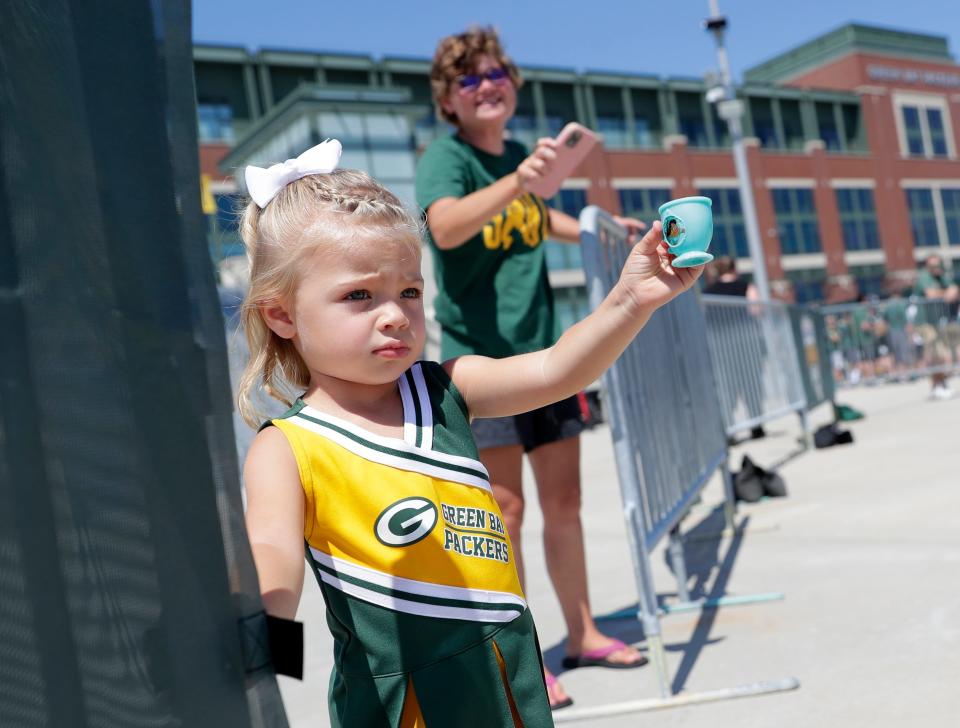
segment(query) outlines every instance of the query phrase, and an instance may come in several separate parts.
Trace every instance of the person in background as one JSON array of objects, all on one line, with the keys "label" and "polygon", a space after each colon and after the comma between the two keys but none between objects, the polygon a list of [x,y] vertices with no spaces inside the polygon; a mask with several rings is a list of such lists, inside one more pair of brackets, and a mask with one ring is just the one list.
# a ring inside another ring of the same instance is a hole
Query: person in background
[{"label": "person in background", "polygon": [[[425,213],[438,291],[434,306],[441,333],[441,358],[445,360],[473,353],[499,359],[552,346],[557,336],[553,299],[545,259],[545,239],[579,243],[578,220],[551,208],[529,186],[550,173],[557,157],[554,139],[540,139],[531,154],[521,143],[505,138],[506,126],[515,113],[521,80],[518,69],[505,53],[494,29],[476,28],[440,40],[430,69],[433,99],[439,115],[456,131],[431,143],[419,161],[416,176],[416,200]],[[561,606],[568,633],[564,666],[638,667],[647,661],[635,648],[601,633],[592,616],[588,594],[585,553],[581,517],[579,433],[584,428],[576,396],[520,415],[473,421],[473,433],[512,541],[521,582],[524,576],[520,545],[525,504],[522,487],[522,462],[525,454],[533,470],[544,520],[544,544],[548,571]],[[572,703],[553,674],[544,672],[553,709]],[[616,219],[634,234],[646,227],[641,222],[627,218]]]},{"label": "person in background", "polygon": [[887,326],[886,339],[893,358],[893,376],[899,381],[905,381],[914,362],[912,342],[913,328],[908,319],[908,302],[900,289],[898,281],[892,280],[889,287],[892,295],[883,303],[881,315]]},{"label": "person in background", "polygon": [[[919,315],[923,321],[920,327],[927,351],[927,365],[935,367],[942,366],[948,363],[952,354],[942,339],[942,331],[947,325],[946,319],[952,314],[955,318],[957,305],[960,300],[960,292],[956,283],[951,282],[944,272],[941,259],[936,255],[931,255],[925,260],[924,267],[919,271],[915,287],[915,294],[928,302],[921,306],[922,311]],[[950,399],[954,394],[947,384],[948,376],[944,371],[931,374],[931,397],[935,399]],[[934,306],[929,302],[941,302],[942,306]]]}]

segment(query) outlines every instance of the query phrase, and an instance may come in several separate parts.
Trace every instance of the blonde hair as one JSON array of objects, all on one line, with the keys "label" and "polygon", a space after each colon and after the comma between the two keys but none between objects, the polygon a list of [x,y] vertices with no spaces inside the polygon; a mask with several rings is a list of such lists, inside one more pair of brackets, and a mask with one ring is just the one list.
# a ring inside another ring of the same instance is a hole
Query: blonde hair
[{"label": "blonde hair", "polygon": [[432,63],[430,78],[433,101],[438,116],[443,120],[454,125],[458,124],[456,116],[443,109],[442,101],[448,94],[452,84],[458,77],[472,73],[479,57],[485,55],[496,61],[507,73],[515,88],[519,89],[523,83],[519,70],[504,50],[496,30],[492,27],[473,26],[463,33],[446,36],[438,44]]},{"label": "blonde hair", "polygon": [[291,341],[280,337],[267,326],[261,312],[263,306],[277,300],[288,299],[296,290],[303,261],[318,249],[351,244],[359,238],[385,234],[409,242],[419,257],[422,226],[411,215],[396,196],[367,174],[356,170],[341,169],[327,174],[308,175],[287,185],[262,209],[251,200],[241,215],[240,230],[250,266],[250,286],[241,306],[241,320],[249,350],[249,358],[239,383],[237,398],[239,412],[250,427],[257,428],[264,418],[252,399],[255,389],[260,386],[271,396],[288,406],[293,403],[295,389],[303,390],[309,384],[310,372]]}]

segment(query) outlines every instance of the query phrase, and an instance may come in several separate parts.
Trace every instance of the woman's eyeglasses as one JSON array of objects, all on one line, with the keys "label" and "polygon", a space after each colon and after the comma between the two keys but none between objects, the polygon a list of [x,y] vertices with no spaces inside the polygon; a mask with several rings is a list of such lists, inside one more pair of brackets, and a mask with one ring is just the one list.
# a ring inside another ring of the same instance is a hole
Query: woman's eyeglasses
[{"label": "woman's eyeglasses", "polygon": [[497,85],[502,84],[509,80],[509,74],[502,68],[496,67],[479,74],[468,74],[460,76],[456,79],[460,92],[465,93],[473,93],[478,90],[484,79],[488,80]]}]

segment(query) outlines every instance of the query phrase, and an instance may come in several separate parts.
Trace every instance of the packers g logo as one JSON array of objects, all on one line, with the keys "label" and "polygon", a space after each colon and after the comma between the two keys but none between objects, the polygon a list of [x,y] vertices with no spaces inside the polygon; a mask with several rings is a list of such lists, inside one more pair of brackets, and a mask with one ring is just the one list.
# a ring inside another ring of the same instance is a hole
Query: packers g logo
[{"label": "packers g logo", "polygon": [[375,534],[378,540],[386,546],[397,547],[411,545],[420,541],[432,531],[438,520],[437,508],[432,502],[420,497],[409,497],[393,503],[379,515],[375,523]]}]

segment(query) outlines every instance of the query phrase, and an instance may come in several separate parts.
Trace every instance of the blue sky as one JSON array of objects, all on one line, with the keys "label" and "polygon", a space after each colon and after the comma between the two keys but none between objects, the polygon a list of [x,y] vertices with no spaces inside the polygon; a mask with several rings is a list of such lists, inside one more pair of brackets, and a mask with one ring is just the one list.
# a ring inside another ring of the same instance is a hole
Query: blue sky
[{"label": "blue sky", "polygon": [[[708,12],[708,0],[671,0],[667,2],[588,0],[555,0],[550,3],[503,0],[468,2],[425,0],[341,0],[337,2],[314,0],[193,0],[195,42],[317,51],[355,52],[373,55],[430,57],[439,38],[474,23],[493,24],[499,29],[508,51],[520,64],[555,66],[577,69],[614,70],[669,76],[701,76],[717,64],[712,38],[699,25]],[[960,3],[955,0],[719,0],[720,10],[729,17],[728,48],[734,75],[791,47],[850,21],[948,36],[951,54],[960,54]]]}]

